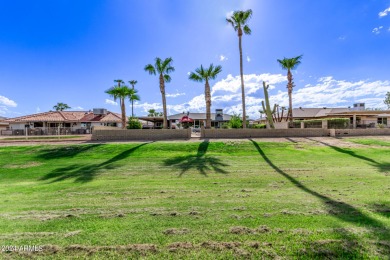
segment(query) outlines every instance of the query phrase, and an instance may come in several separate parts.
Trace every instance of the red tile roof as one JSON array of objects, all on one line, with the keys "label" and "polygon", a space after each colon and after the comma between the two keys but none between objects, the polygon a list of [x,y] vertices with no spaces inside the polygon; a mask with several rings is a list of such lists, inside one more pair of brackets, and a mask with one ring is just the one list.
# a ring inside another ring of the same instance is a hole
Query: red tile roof
[{"label": "red tile roof", "polygon": [[119,114],[108,111],[106,115],[96,115],[92,112],[74,111],[52,111],[48,112],[40,113],[13,118],[10,118],[4,121],[9,123],[26,122],[121,122],[121,117]]}]

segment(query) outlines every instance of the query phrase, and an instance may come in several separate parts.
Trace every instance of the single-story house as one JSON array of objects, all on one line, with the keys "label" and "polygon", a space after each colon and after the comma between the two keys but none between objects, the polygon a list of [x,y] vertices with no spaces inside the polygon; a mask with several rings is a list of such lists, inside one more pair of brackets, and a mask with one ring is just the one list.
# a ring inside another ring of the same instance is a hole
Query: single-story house
[{"label": "single-story house", "polygon": [[18,135],[25,134],[24,130],[28,129],[28,134],[33,135],[49,135],[58,134],[58,130],[62,134],[77,134],[90,133],[93,126],[112,126],[121,127],[121,115],[116,113],[111,112],[104,109],[93,109],[93,111],[52,111],[23,116],[14,118],[10,118],[5,120],[9,125],[7,134],[11,134]]},{"label": "single-story house", "polygon": [[[293,120],[309,120],[313,119],[336,118],[350,118],[350,123],[353,128],[366,127],[374,127],[380,124],[384,125],[386,127],[390,127],[390,110],[365,110],[364,103],[354,104],[354,107],[344,108],[303,108],[301,107],[293,109]],[[256,121],[258,121],[262,123],[266,123],[266,116],[265,116]],[[286,118],[286,113],[285,112],[283,122]]]},{"label": "single-story house", "polygon": [[9,127],[9,123],[4,121],[7,119],[5,117],[1,117],[0,115],[0,131],[5,130]]},{"label": "single-story house", "polygon": [[[193,127],[195,128],[199,128],[203,125],[205,125],[206,117],[206,113],[194,113],[190,112],[186,113],[185,112],[177,114],[171,115],[167,117],[168,121],[168,128],[178,128],[180,121],[184,116],[188,116],[190,118],[194,120]],[[232,116],[227,114],[223,114],[223,109],[215,109],[215,113],[211,113],[211,126],[216,128],[220,128],[223,124],[228,122]],[[162,127],[163,123],[163,117],[138,117],[138,119],[152,123],[152,125],[144,125],[145,128],[149,127],[154,127],[158,128]]]}]

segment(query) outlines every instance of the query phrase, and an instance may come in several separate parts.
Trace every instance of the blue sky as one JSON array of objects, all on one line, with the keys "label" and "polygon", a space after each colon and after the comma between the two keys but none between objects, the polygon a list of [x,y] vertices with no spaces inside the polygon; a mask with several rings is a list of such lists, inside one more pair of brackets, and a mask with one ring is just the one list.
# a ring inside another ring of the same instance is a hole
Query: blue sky
[{"label": "blue sky", "polygon": [[[74,110],[87,110],[100,107],[119,112],[120,108],[104,91],[113,85],[113,79],[138,80],[137,88],[141,97],[135,108],[136,115],[145,115],[150,107],[161,111],[161,97],[157,77],[148,75],[143,69],[146,64],[153,63],[155,57],[172,57],[176,71],[171,75],[172,81],[166,85],[167,101],[170,114],[186,111],[195,112],[205,110],[204,84],[188,81],[188,72],[193,71],[202,64],[207,66],[211,63],[222,65],[223,71],[212,84],[212,109],[223,108],[226,113],[241,113],[238,40],[237,35],[224,19],[231,11],[253,9],[253,16],[249,23],[253,35],[243,37],[243,49],[248,113],[253,118],[258,117],[263,96],[262,81],[266,80],[271,86],[271,102],[287,106],[286,75],[275,60],[304,54],[302,63],[294,73],[295,88],[293,94],[293,107],[349,107],[355,102],[365,102],[367,107],[384,107],[383,100],[386,92],[390,90],[390,0],[357,0],[351,1],[329,0],[254,0],[242,1],[220,0],[151,0],[147,1],[131,0],[15,0],[0,2],[0,116],[12,117],[50,110],[58,102],[67,103]],[[128,101],[127,114],[131,111]]]}]

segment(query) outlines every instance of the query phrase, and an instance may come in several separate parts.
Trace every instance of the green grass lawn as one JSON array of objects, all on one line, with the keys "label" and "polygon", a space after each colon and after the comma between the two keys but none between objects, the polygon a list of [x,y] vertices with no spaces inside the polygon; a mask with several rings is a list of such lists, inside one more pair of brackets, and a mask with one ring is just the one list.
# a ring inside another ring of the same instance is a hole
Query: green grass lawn
[{"label": "green grass lawn", "polygon": [[348,141],[359,144],[365,145],[369,145],[384,146],[390,147],[390,141],[380,140],[373,138],[350,138],[352,139],[348,139]]},{"label": "green grass lawn", "polygon": [[235,141],[222,142],[201,142],[106,144],[0,147],[0,246],[12,245],[16,246],[31,245],[44,246],[40,252],[1,252],[0,258],[36,257],[41,258],[99,258],[126,259],[140,257],[156,259],[194,258],[205,259],[250,258],[373,258],[382,259],[390,256],[390,150],[386,147],[347,148],[321,145],[315,143]]}]

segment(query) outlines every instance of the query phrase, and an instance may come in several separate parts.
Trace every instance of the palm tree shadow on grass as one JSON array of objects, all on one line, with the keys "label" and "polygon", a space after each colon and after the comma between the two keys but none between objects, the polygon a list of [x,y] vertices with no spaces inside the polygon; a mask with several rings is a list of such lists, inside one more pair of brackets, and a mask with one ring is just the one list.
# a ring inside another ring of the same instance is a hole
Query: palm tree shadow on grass
[{"label": "palm tree shadow on grass", "polygon": [[90,150],[98,147],[102,145],[100,144],[93,144],[89,145],[77,145],[54,147],[47,148],[40,150],[37,156],[37,158],[48,160],[51,159],[68,158],[76,156],[79,154],[86,152]]},{"label": "palm tree shadow on grass", "polygon": [[118,167],[115,163],[127,158],[135,151],[148,143],[144,143],[124,151],[108,160],[102,163],[96,164],[87,164],[89,165],[81,164],[75,164],[65,167],[57,168],[39,179],[43,181],[47,180],[51,180],[50,183],[58,182],[63,181],[69,179],[75,179],[74,182],[84,183],[92,181],[101,171],[106,170],[114,169]]},{"label": "palm tree shadow on grass", "polygon": [[377,168],[378,168],[379,171],[384,172],[389,172],[390,170],[390,163],[380,163],[371,158],[364,156],[358,154],[353,151],[335,146],[329,144],[324,142],[309,138],[305,138],[307,139],[324,145],[340,153],[341,153],[363,160],[367,162],[371,165]]},{"label": "palm tree shadow on grass", "polygon": [[198,171],[201,175],[207,176],[209,172],[213,171],[217,173],[226,174],[228,173],[222,168],[228,166],[228,165],[224,163],[219,159],[215,157],[211,156],[205,156],[210,142],[206,140],[199,144],[196,155],[178,156],[164,161],[165,166],[173,166],[179,168],[181,171],[178,177],[180,177],[188,171],[194,169]]},{"label": "palm tree shadow on grass", "polygon": [[[389,227],[365,214],[353,206],[344,202],[335,200],[330,197],[321,194],[307,187],[297,180],[285,172],[277,166],[268,158],[264,152],[256,142],[250,139],[257,150],[266,163],[278,173],[284,177],[298,188],[303,191],[321,200],[331,215],[343,221],[351,223],[357,226],[365,225],[376,239],[382,239],[386,240],[390,239]],[[339,228],[338,233],[345,239],[354,243],[349,243],[349,250],[353,251],[354,249],[357,254],[362,247],[357,243],[358,239],[354,234],[343,228]],[[386,254],[390,255],[390,247],[386,244],[377,244],[378,247]]]}]

